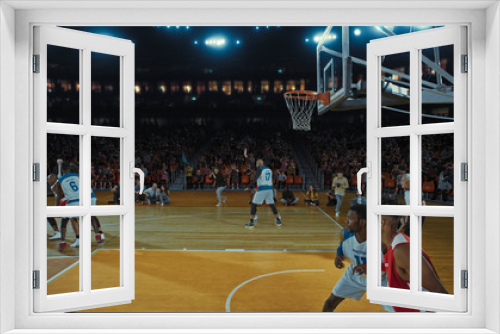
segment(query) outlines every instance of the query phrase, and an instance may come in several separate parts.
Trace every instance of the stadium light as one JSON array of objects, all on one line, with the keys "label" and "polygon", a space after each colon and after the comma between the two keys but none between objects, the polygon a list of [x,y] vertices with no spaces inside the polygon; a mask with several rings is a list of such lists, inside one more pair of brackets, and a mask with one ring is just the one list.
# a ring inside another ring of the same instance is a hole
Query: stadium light
[{"label": "stadium light", "polygon": [[236,41],[237,46],[238,45],[242,43],[241,42],[238,38]]},{"label": "stadium light", "polygon": [[307,44],[309,42],[309,38],[306,38],[305,41]]},{"label": "stadium light", "polygon": [[[319,35],[314,36],[313,40],[315,41],[313,42],[319,43],[320,40],[321,42],[322,34],[321,34]],[[327,36],[325,41],[328,40],[335,40],[336,38],[336,34],[330,34]],[[307,39],[306,42],[308,41]]]},{"label": "stadium light", "polygon": [[258,26],[256,26],[255,29],[258,30],[261,28]]},{"label": "stadium light", "polygon": [[196,40],[194,42],[195,45],[198,45],[199,42]]},{"label": "stadium light", "polygon": [[213,37],[215,38],[212,38],[205,40],[205,44],[208,46],[217,47],[221,47],[225,45],[226,44],[226,40],[223,38],[217,37]]},{"label": "stadium light", "polygon": [[355,36],[359,36],[361,33],[360,29],[355,29],[354,32]]}]

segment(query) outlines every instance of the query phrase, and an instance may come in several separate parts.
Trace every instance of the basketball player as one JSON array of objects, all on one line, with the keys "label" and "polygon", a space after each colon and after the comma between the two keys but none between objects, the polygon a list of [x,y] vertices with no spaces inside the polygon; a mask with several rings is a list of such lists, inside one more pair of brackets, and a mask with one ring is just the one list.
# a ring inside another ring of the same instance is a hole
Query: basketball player
[{"label": "basketball player", "polygon": [[[255,179],[251,182],[250,187],[254,187],[256,184],[256,191],[253,197],[251,205],[250,216],[250,222],[244,226],[252,230],[256,225],[255,218],[257,209],[257,205],[262,205],[265,200],[275,215],[276,220],[275,224],[279,227],[282,225],[280,216],[276,208],[275,204],[273,186],[273,173],[271,169],[264,166],[264,163],[262,159],[258,159],[256,163],[257,170],[256,172]],[[245,189],[248,190],[249,188]]]},{"label": "basketball player", "polygon": [[343,269],[345,264],[342,262],[348,258],[351,263],[333,289],[331,295],[325,302],[323,308],[323,312],[332,312],[346,298],[358,300],[363,296],[366,291],[367,282],[366,281],[366,230],[366,205],[353,205],[349,210],[347,216],[347,227],[342,231],[343,235],[336,254],[335,263],[336,268]]},{"label": "basketball player", "polygon": [[[387,286],[393,288],[405,289],[409,290],[410,286],[410,239],[406,234],[397,231],[400,220],[400,216],[384,216],[383,214],[381,224],[381,233],[382,243],[386,251],[384,255],[384,268],[387,275]],[[431,261],[426,252],[422,248],[422,287],[424,291],[449,294],[441,282]],[[393,306],[394,312],[421,312],[418,310]]]},{"label": "basketball player", "polygon": [[[59,170],[61,175],[53,186],[53,191],[55,191],[57,197],[62,200],[59,205],[63,204],[69,206],[75,206],[79,205],[79,179],[77,174],[70,172],[70,162],[58,162],[60,169]],[[66,226],[69,220],[71,220],[72,226],[76,236],[76,240],[70,247],[79,247],[79,229],[77,217],[64,217],[61,222],[61,234],[59,246],[59,251],[62,251],[66,249],[66,244],[65,240],[66,232]]]},{"label": "basketball player", "polygon": [[[58,185],[57,191],[60,198],[64,197],[67,206],[79,206],[79,185],[78,166],[75,164],[71,164],[67,162],[63,162],[61,167],[62,171],[62,175],[58,180]],[[79,229],[77,217],[65,218],[61,221],[61,241],[59,245],[59,251],[66,249],[65,237],[66,233],[66,224],[70,219],[75,232],[76,238],[75,242],[69,246],[74,247],[79,247]],[[91,222],[94,229],[96,241],[100,244],[104,239],[104,235],[101,229],[100,223],[97,217],[93,216],[91,218]],[[96,196],[91,189],[91,205],[96,205]]]},{"label": "basketball player", "polygon": [[[48,177],[48,182],[51,188],[51,190],[54,196],[54,206],[58,206],[60,201],[59,197],[57,195],[57,191],[56,193],[55,188],[53,188],[57,181],[57,176],[54,174],[50,174]],[[49,239],[49,240],[53,240],[60,239],[61,237],[61,233],[59,230],[56,220],[52,217],[48,217],[47,220],[51,226],[54,231],[54,233]]]}]

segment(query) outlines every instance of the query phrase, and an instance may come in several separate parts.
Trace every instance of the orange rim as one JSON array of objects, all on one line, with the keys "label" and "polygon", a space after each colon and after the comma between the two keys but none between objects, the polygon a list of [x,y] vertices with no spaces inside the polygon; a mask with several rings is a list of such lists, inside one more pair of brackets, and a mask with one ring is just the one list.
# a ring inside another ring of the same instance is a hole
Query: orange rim
[{"label": "orange rim", "polygon": [[305,101],[317,100],[321,101],[324,105],[329,103],[329,100],[330,96],[329,92],[322,93],[318,93],[314,91],[306,90],[296,90],[292,91],[289,91],[284,93],[284,98],[294,99],[307,100]]}]

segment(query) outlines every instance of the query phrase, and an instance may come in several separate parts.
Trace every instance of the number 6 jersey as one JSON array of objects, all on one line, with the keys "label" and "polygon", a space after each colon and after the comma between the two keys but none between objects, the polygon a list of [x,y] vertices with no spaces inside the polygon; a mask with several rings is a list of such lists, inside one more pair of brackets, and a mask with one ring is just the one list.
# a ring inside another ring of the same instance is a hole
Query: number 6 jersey
[{"label": "number 6 jersey", "polygon": [[58,178],[58,181],[60,184],[64,193],[64,198],[69,201],[67,203],[68,205],[73,203],[78,205],[79,199],[79,178],[78,174],[74,173],[68,173]]}]

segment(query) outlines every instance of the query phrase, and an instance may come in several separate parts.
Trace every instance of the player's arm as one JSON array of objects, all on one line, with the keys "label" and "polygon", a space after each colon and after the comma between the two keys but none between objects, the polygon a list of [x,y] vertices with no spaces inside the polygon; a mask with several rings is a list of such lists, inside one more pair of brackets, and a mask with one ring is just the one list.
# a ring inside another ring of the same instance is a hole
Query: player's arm
[{"label": "player's arm", "polygon": [[56,205],[59,205],[59,203],[64,197],[64,193],[61,186],[59,182],[56,182],[52,187],[53,192],[56,194]]},{"label": "player's arm", "polygon": [[343,246],[344,234],[346,229],[345,228],[341,231],[340,236],[340,242],[336,253],[335,264],[336,268],[340,269],[344,268],[344,266],[343,262],[345,257],[344,258],[343,251]]},{"label": "player's arm", "polygon": [[400,244],[393,250],[393,254],[397,271],[398,276],[405,281],[410,282],[410,244]]},{"label": "player's arm", "polygon": [[426,258],[422,254],[422,287],[426,289],[430,292],[448,294],[448,292],[438,277],[436,273]]}]

